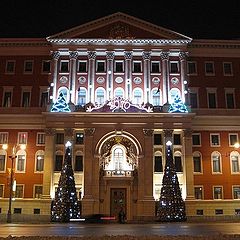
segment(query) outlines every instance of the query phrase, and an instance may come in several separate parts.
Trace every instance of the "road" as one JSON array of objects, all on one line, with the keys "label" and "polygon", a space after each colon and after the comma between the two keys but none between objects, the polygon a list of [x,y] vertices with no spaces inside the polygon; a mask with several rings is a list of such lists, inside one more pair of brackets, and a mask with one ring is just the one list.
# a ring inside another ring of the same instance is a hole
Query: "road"
[{"label": "road", "polygon": [[57,223],[43,224],[0,224],[0,237],[6,237],[10,235],[15,236],[81,236],[89,236],[118,235],[132,235],[136,236],[151,235],[192,235],[194,236],[201,235],[205,236],[223,234],[240,234],[240,223],[212,223],[188,223],[169,223],[147,224],[97,224],[75,223],[61,224]]}]

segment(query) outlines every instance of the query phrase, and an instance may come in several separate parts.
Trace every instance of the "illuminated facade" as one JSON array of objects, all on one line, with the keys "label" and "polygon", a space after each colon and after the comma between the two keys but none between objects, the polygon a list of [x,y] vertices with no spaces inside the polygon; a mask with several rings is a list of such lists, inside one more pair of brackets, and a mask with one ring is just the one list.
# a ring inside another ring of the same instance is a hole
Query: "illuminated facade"
[{"label": "illuminated facade", "polygon": [[174,160],[182,193],[186,206],[186,213],[189,218],[220,217],[233,218],[240,214],[240,153],[235,143],[239,141],[240,127],[240,90],[239,86],[240,66],[240,41],[206,40],[197,40],[122,13],[117,13],[43,39],[0,39],[0,115],[0,145],[8,144],[8,150],[0,149],[0,217],[4,220],[8,209],[10,156],[14,144],[26,144],[26,150],[17,150],[17,158],[14,164],[14,200],[12,204],[13,219],[50,220],[51,201],[57,186],[64,155],[66,141],[72,141],[73,165],[75,180],[83,216],[96,213],[116,215],[120,207],[124,207],[128,221],[137,220],[155,220],[155,205],[160,196],[165,158],[166,139],[172,138],[174,154]]}]

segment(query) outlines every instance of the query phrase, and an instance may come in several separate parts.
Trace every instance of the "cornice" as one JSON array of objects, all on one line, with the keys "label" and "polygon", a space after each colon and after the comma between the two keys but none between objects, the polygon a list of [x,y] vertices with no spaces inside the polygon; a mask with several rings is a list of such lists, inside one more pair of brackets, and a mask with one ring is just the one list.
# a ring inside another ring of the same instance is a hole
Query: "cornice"
[{"label": "cornice", "polygon": [[188,48],[210,48],[233,49],[240,49],[240,40],[193,40],[193,41],[189,43]]}]

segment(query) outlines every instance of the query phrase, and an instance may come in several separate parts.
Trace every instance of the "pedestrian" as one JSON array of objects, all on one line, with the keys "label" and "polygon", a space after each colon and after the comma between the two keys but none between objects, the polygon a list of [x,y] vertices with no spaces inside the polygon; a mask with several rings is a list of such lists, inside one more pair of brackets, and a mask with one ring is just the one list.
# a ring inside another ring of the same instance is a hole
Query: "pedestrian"
[{"label": "pedestrian", "polygon": [[125,213],[123,209],[123,208],[122,206],[119,212],[119,221],[120,223],[124,223],[125,221]]}]

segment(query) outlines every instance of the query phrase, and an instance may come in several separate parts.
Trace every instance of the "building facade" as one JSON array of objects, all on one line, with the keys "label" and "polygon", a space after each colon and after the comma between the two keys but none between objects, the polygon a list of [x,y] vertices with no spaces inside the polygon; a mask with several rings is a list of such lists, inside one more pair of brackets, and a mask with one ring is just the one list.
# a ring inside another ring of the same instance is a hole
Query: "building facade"
[{"label": "building facade", "polygon": [[[197,40],[122,13],[116,13],[42,39],[0,39],[0,146],[9,146],[0,150],[0,212],[1,220],[5,220],[9,205],[10,181],[12,168],[13,191],[12,210],[13,220],[49,220],[52,200],[57,186],[63,161],[66,141],[71,141],[73,157],[72,161],[77,192],[81,205],[81,216],[99,213],[115,216],[121,207],[125,209],[127,221],[138,220],[153,220],[156,216],[155,206],[160,194],[165,162],[165,149],[167,140],[172,140],[174,161],[188,218],[220,217],[225,218],[237,218],[240,213],[240,151],[238,145],[240,130],[240,40]],[[20,144],[26,144],[26,149],[20,149]],[[171,106],[175,111],[169,111]]]}]

